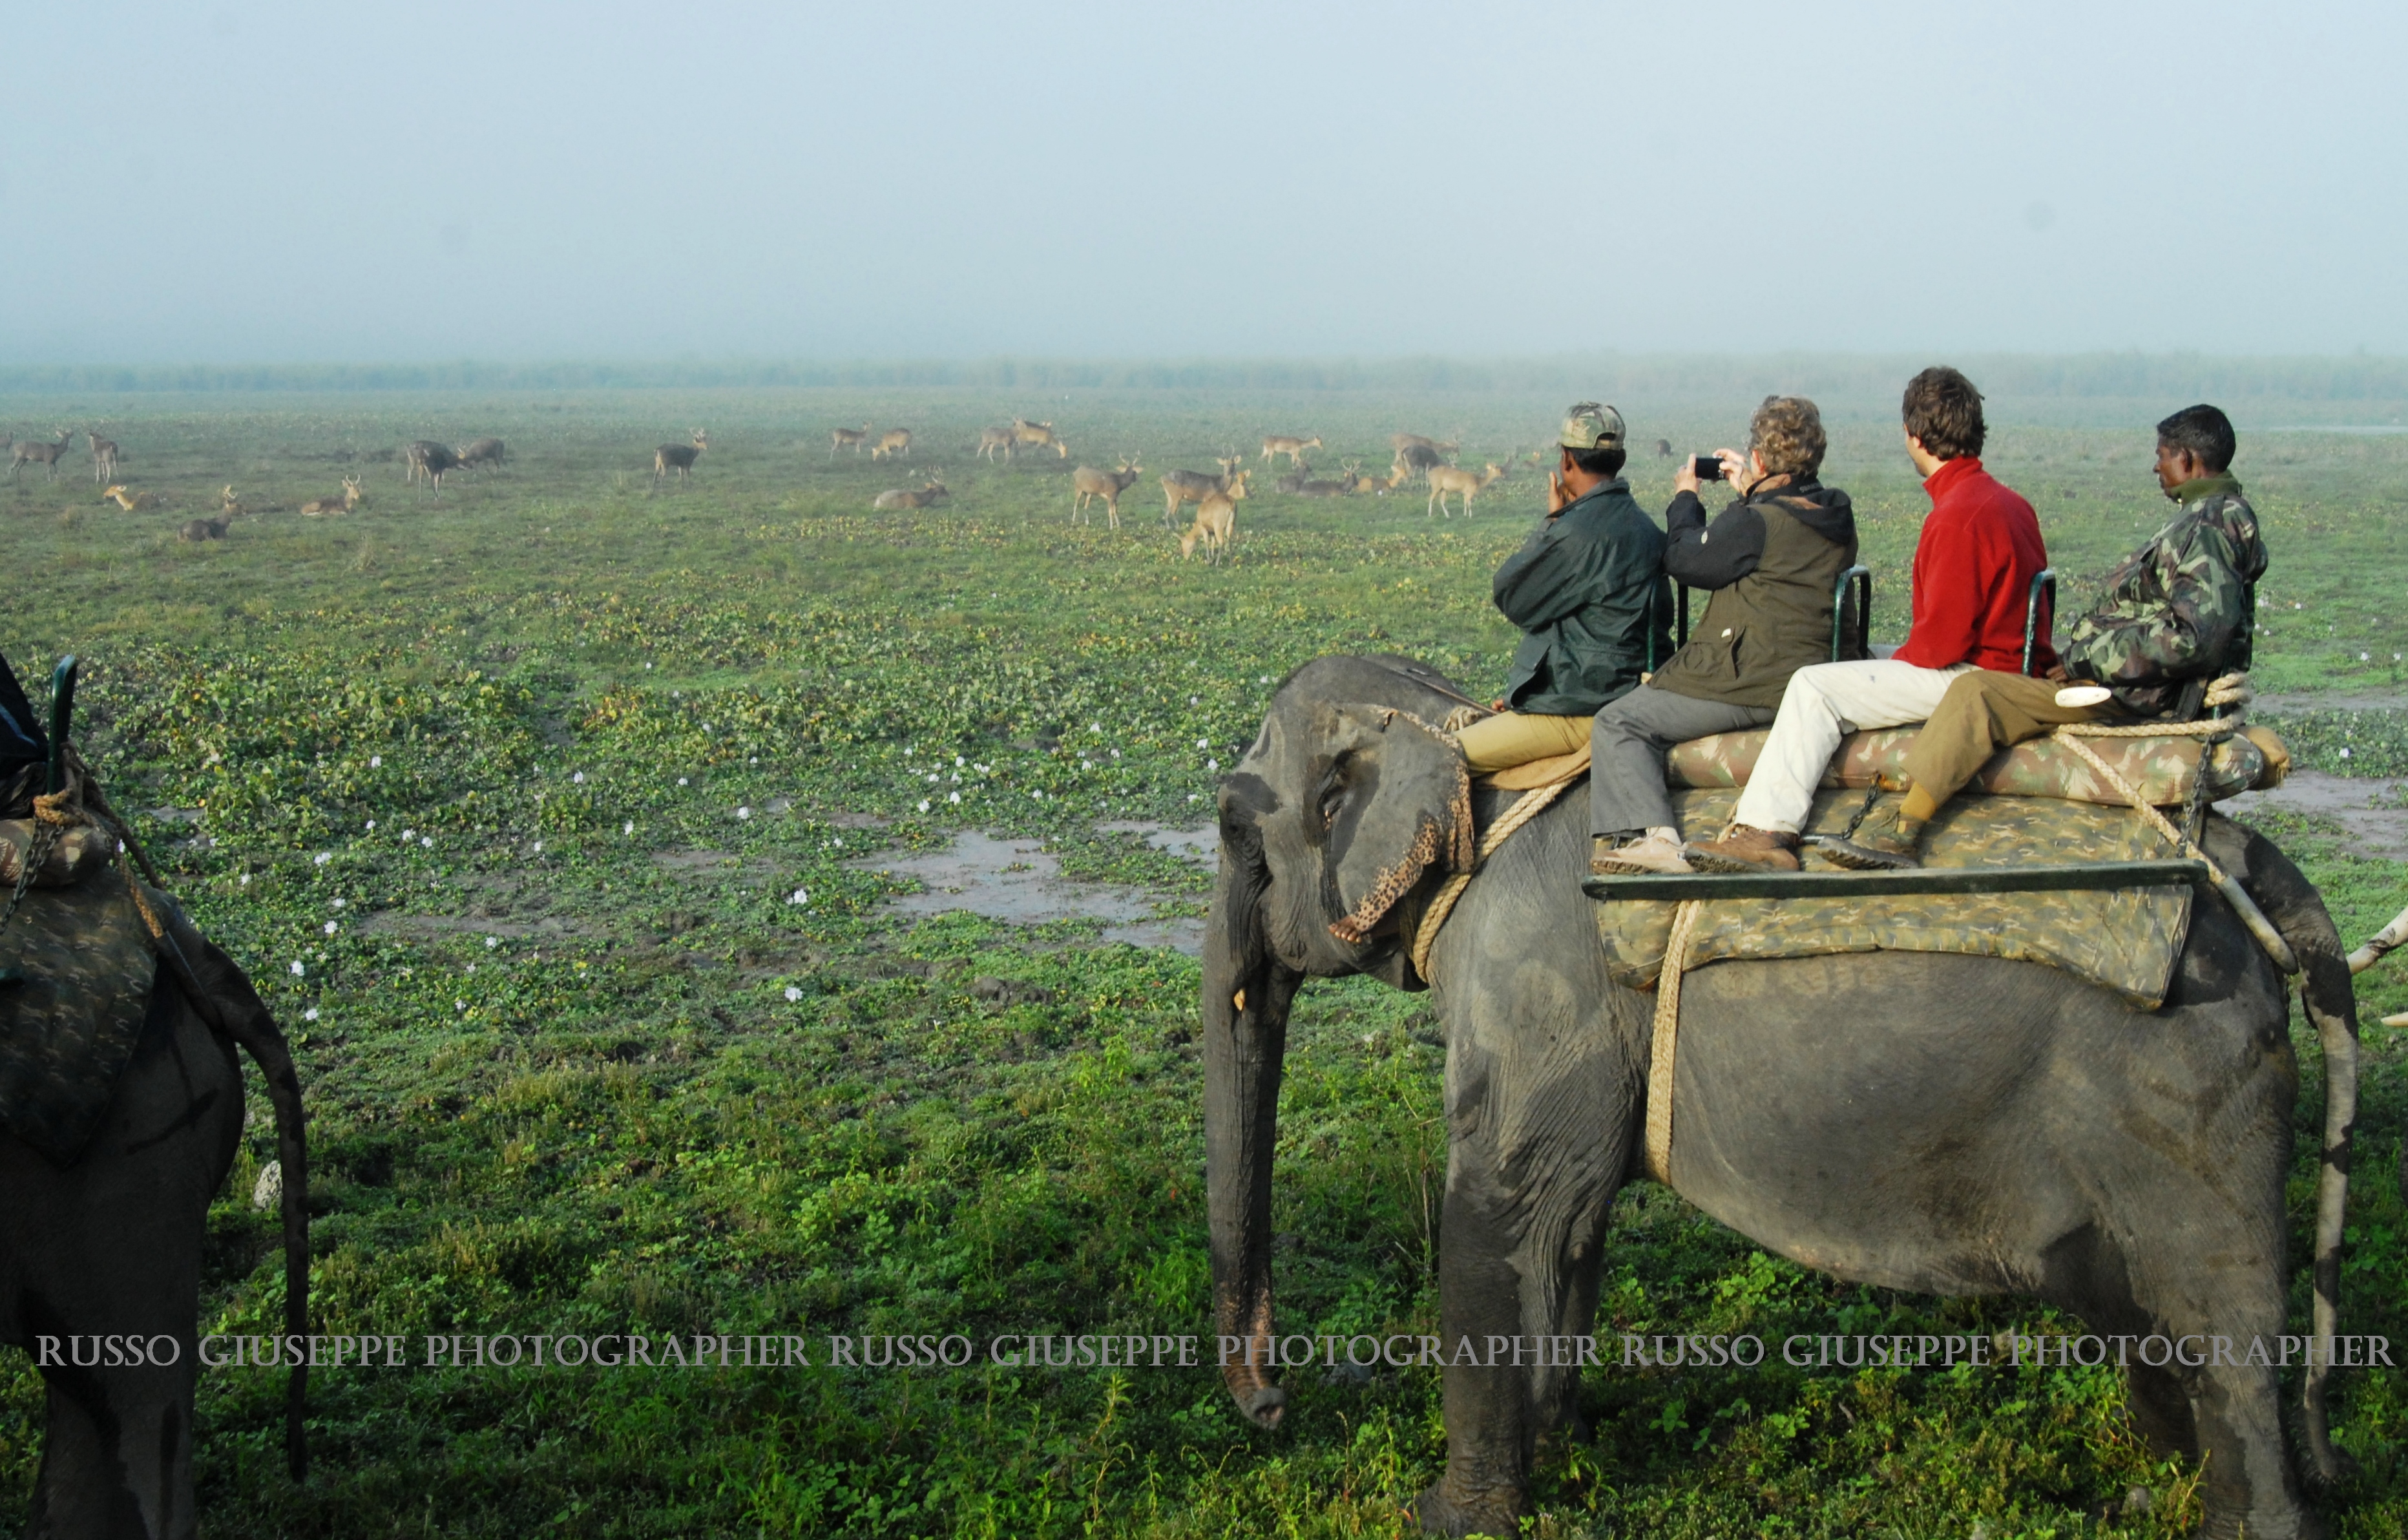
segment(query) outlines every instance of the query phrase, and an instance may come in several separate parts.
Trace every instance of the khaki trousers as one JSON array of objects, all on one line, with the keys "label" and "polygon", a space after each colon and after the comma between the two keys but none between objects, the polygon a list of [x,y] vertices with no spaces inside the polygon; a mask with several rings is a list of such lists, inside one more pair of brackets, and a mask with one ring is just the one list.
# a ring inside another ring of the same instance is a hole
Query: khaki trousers
[{"label": "khaki trousers", "polygon": [[1905,758],[1905,771],[1935,806],[1947,802],[1998,751],[2046,734],[2056,726],[2090,721],[2106,714],[2112,706],[2061,707],[2055,702],[2059,682],[1993,670],[1974,669],[1956,676],[1923,727]]},{"label": "khaki trousers", "polygon": [[1589,741],[1593,717],[1508,712],[1490,715],[1464,728],[1456,735],[1471,772],[1475,775],[1498,770],[1539,759],[1572,753]]}]

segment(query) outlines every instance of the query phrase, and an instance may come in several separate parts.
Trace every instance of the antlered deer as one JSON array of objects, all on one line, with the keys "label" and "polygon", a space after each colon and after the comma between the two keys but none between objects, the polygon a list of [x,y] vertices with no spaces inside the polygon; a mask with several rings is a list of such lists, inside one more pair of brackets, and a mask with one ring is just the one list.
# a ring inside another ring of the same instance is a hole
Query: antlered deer
[{"label": "antlered deer", "polygon": [[160,498],[150,492],[133,492],[122,484],[112,484],[104,490],[101,500],[114,499],[122,510],[129,511],[147,511],[158,507]]},{"label": "antlered deer", "polygon": [[455,461],[457,468],[464,469],[486,467],[498,468],[506,464],[506,444],[501,439],[489,437],[477,439],[456,452]]},{"label": "antlered deer", "polygon": [[1317,435],[1308,439],[1290,436],[1274,435],[1266,437],[1261,443],[1261,459],[1267,461],[1278,454],[1285,454],[1290,458],[1292,469],[1303,469],[1302,453],[1307,449],[1316,449],[1324,447],[1322,439]]},{"label": "antlered deer", "polygon": [[222,491],[222,514],[228,518],[239,516],[249,516],[249,511],[243,503],[237,499],[233,487],[229,482]]},{"label": "antlered deer", "polygon": [[307,517],[352,511],[366,499],[360,478],[345,477],[342,482],[344,490],[340,497],[313,499],[301,505],[299,512]]},{"label": "antlered deer", "polygon": [[461,458],[450,446],[430,439],[412,442],[404,452],[407,480],[420,483],[423,490],[430,486],[438,499],[442,477],[461,466]]},{"label": "antlered deer", "polygon": [[1058,457],[1066,459],[1068,454],[1067,444],[1054,433],[1052,422],[1032,423],[1023,419],[1015,419],[1011,426],[1016,447],[1033,449],[1051,447],[1056,448]]},{"label": "antlered deer", "polygon": [[657,494],[661,482],[674,468],[681,485],[699,456],[709,447],[707,430],[696,428],[691,432],[689,444],[665,444],[658,447],[655,453],[653,493]]},{"label": "antlered deer", "polygon": [[57,441],[25,440],[12,441],[10,473],[13,480],[19,468],[27,464],[41,464],[48,469],[50,480],[55,481],[57,461],[72,439],[72,429],[59,428]]},{"label": "antlered deer", "polygon": [[850,448],[857,456],[863,444],[870,431],[870,425],[866,423],[858,429],[839,427],[831,430],[831,459],[838,449]]},{"label": "antlered deer", "polygon": [[1241,484],[1248,472],[1236,468],[1241,457],[1234,452],[1217,458],[1223,471],[1218,477],[1184,470],[1175,470],[1161,477],[1159,482],[1167,493],[1166,527],[1175,529],[1177,510],[1182,502],[1201,502],[1207,496],[1228,492],[1233,485]]},{"label": "antlered deer", "polygon": [[898,453],[908,455],[912,436],[910,429],[896,428],[887,430],[878,435],[871,453],[872,460],[886,459]]},{"label": "antlered deer", "polygon": [[1120,525],[1117,511],[1117,497],[1131,486],[1142,470],[1136,456],[1123,456],[1116,471],[1106,471],[1083,466],[1073,471],[1074,493],[1073,522],[1078,522],[1081,513],[1092,499],[1100,497],[1107,503],[1108,527],[1117,529]]},{"label": "antlered deer", "polygon": [[950,494],[939,479],[932,475],[919,491],[897,489],[880,494],[873,502],[873,510],[887,511],[925,509],[949,498]]},{"label": "antlered deer", "polygon": [[115,478],[118,473],[119,446],[115,441],[100,436],[94,431],[87,427],[86,432],[93,459],[95,485]]},{"label": "antlered deer", "polygon": [[1469,517],[1473,500],[1478,493],[1504,477],[1506,471],[1495,463],[1486,463],[1484,472],[1476,473],[1449,467],[1436,467],[1427,472],[1427,481],[1431,489],[1430,509],[1426,509],[1426,517],[1431,508],[1447,517],[1445,500],[1449,494],[1459,494],[1462,499],[1462,511]]}]

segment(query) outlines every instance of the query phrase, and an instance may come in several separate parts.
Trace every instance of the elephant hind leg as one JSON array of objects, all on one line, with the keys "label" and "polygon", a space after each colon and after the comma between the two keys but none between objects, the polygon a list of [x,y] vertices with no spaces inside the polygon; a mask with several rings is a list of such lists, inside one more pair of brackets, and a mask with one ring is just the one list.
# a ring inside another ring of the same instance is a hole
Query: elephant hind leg
[{"label": "elephant hind leg", "polygon": [[[128,1540],[190,1540],[197,1534],[196,1515],[181,1498],[190,1491],[190,1433],[177,1399],[115,1404],[112,1393],[130,1387],[63,1389],[55,1380],[50,1385],[44,1450],[25,1533],[27,1540],[66,1540],[89,1536]],[[99,1392],[102,1404],[93,1407],[78,1389]]]}]

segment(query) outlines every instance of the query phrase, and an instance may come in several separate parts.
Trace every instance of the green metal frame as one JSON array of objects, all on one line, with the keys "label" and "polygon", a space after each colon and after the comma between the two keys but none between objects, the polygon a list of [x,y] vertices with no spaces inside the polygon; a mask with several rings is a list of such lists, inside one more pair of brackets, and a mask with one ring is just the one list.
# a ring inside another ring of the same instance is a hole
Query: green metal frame
[{"label": "green metal frame", "polygon": [[1830,661],[1837,662],[1843,658],[1843,630],[1849,585],[1853,580],[1857,585],[1858,649],[1870,655],[1870,613],[1872,586],[1871,573],[1868,568],[1858,565],[1848,568],[1838,578],[1833,592],[1833,614]]},{"label": "green metal frame", "polygon": [[68,655],[61,659],[54,670],[51,692],[51,711],[46,795],[54,795],[64,789],[65,779],[64,756],[71,723],[79,664],[76,655]]},{"label": "green metal frame", "polygon": [[2049,611],[2053,622],[2057,600],[2057,576],[2053,569],[2044,569],[2034,576],[2030,584],[2028,603],[2021,671],[2027,676],[2033,675],[2033,664],[2038,632],[2041,599],[2044,590],[2048,597]]}]

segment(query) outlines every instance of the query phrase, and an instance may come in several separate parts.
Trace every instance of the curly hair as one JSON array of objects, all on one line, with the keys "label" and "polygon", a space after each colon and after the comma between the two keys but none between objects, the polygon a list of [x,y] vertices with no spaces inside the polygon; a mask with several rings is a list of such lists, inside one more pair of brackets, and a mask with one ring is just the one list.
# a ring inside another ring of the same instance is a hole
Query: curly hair
[{"label": "curly hair", "polygon": [[1756,411],[1751,423],[1750,446],[1760,461],[1766,473],[1810,477],[1817,473],[1828,443],[1816,406],[1804,396],[1768,396]]}]

